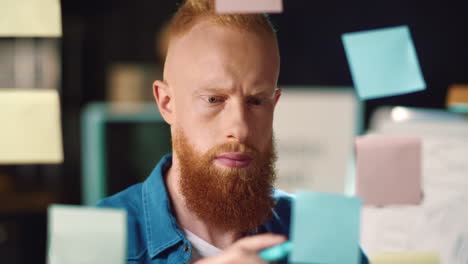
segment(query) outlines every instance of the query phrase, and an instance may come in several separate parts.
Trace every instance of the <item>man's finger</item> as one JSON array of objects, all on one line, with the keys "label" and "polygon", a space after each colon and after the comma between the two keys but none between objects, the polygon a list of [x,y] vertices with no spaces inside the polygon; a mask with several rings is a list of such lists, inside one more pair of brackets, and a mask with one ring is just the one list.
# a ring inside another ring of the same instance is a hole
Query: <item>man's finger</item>
[{"label": "man's finger", "polygon": [[263,250],[284,242],[287,241],[285,237],[281,235],[271,234],[262,234],[260,235],[256,235],[243,238],[236,242],[235,245],[245,250],[256,252]]}]

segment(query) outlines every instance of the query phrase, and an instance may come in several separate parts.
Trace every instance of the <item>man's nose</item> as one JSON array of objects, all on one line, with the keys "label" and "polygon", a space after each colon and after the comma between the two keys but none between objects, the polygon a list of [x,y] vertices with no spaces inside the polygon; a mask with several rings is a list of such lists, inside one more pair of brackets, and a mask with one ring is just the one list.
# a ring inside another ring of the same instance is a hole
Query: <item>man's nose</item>
[{"label": "man's nose", "polygon": [[227,132],[227,136],[228,140],[236,141],[240,143],[245,143],[249,135],[249,125],[247,104],[245,102],[238,100],[240,101],[234,102],[226,109],[226,113],[227,128],[228,128]]}]

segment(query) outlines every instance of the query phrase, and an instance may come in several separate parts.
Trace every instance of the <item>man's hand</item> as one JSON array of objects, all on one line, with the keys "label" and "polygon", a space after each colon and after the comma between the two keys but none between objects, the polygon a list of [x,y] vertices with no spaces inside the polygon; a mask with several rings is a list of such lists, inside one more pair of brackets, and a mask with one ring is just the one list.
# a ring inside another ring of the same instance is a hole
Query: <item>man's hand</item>
[{"label": "man's hand", "polygon": [[248,264],[263,264],[267,263],[259,257],[258,252],[276,245],[285,242],[286,240],[285,236],[270,234],[262,234],[260,235],[250,236],[241,239],[237,241],[221,253],[215,255],[201,260],[195,263],[198,264],[210,264],[214,263],[225,264],[237,263]]}]

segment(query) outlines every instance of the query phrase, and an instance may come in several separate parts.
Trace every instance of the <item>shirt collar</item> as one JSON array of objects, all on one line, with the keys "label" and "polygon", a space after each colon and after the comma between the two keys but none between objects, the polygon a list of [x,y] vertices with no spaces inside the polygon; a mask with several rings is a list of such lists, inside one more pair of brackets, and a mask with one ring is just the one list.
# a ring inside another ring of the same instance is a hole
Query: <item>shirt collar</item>
[{"label": "shirt collar", "polygon": [[172,164],[172,154],[168,154],[162,158],[143,185],[142,190],[143,212],[144,216],[143,216],[148,252],[151,258],[152,258],[172,246],[176,244],[184,238],[183,234],[177,226],[177,221],[172,213],[171,204],[169,199],[164,181],[164,176]]}]

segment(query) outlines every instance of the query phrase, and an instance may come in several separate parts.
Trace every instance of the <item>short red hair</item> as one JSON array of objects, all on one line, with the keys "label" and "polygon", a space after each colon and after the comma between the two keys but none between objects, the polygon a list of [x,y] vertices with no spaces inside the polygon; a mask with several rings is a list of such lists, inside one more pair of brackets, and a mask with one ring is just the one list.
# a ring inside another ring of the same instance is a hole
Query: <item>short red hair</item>
[{"label": "short red hair", "polygon": [[243,31],[247,31],[269,35],[276,39],[275,31],[267,15],[261,14],[219,14],[215,12],[215,0],[185,0],[176,13],[171,22],[169,30],[169,38],[179,36],[187,32],[202,18],[206,18],[216,24]]}]

